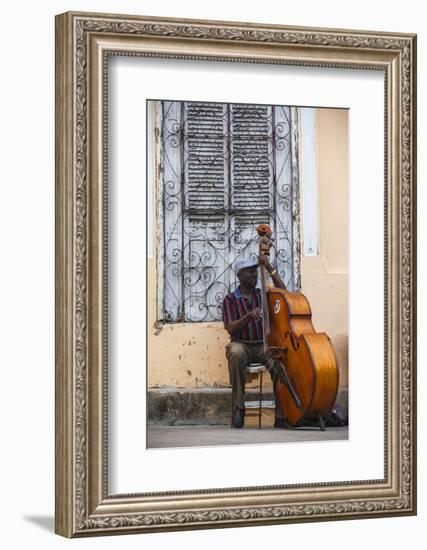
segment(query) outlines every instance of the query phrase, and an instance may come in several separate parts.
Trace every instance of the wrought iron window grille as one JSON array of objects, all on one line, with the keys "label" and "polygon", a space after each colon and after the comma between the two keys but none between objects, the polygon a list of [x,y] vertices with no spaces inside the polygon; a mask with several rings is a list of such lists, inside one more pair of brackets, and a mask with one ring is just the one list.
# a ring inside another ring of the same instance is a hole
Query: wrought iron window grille
[{"label": "wrought iron window grille", "polygon": [[267,223],[273,228],[275,239],[272,257],[280,275],[289,289],[300,289],[299,265],[298,188],[297,110],[291,107],[263,105],[157,101],[156,108],[160,134],[159,147],[160,171],[158,211],[158,319],[167,322],[191,322],[216,321],[222,318],[221,306],[225,295],[236,288],[238,282],[232,267],[238,256],[256,258],[258,243],[256,227],[259,223]]}]

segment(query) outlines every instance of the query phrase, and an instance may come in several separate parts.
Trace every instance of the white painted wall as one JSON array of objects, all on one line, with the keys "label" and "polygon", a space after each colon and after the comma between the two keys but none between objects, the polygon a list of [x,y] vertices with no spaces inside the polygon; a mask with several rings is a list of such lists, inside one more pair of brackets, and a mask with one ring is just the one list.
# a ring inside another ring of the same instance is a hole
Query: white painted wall
[{"label": "white painted wall", "polygon": [[317,256],[319,252],[318,225],[319,221],[318,202],[317,146],[316,133],[316,108],[304,108],[299,110],[300,134],[300,176],[301,210],[302,252],[302,256]]},{"label": "white painted wall", "polygon": [[[239,20],[272,23],[419,32],[419,97],[426,85],[425,41],[427,30],[421,2],[409,0],[403,5],[384,1],[348,3],[330,1],[326,4],[308,0],[283,4],[268,0],[261,3],[221,0],[209,4],[194,1],[146,0],[142,2],[102,0],[47,1],[39,4],[17,0],[2,7],[2,73],[1,102],[2,199],[0,205],[2,264],[0,290],[2,347],[1,352],[2,379],[1,412],[1,489],[2,547],[9,549],[114,548],[126,549],[146,547],[155,550],[173,546],[178,549],[211,549],[236,545],[250,549],[268,546],[307,547],[314,544],[320,550],[345,544],[347,550],[378,545],[389,550],[420,548],[427,527],[426,504],[426,475],[422,465],[426,459],[426,399],[419,400],[419,516],[415,517],[192,532],[76,540],[71,542],[53,535],[54,485],[54,441],[53,410],[54,350],[53,346],[54,324],[53,301],[54,267],[53,259],[54,173],[54,64],[53,15],[68,9],[181,17]],[[426,390],[424,329],[427,306],[424,288],[419,286],[419,324],[420,338],[418,383],[421,391]],[[425,176],[424,158],[420,154],[418,171],[420,212],[426,211]],[[419,101],[419,151],[425,151],[427,119],[424,102]],[[425,222],[419,215],[420,284],[425,274]]]}]

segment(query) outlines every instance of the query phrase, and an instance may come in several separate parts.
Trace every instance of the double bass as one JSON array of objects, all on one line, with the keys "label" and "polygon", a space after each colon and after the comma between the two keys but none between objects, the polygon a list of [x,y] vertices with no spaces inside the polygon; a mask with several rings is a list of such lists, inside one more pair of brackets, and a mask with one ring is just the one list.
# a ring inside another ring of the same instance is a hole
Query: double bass
[{"label": "double bass", "polygon": [[[339,374],[336,356],[330,339],[326,333],[315,331],[311,320],[312,314],[310,305],[306,297],[301,292],[291,292],[285,289],[266,286],[267,271],[261,264],[261,291],[263,318],[264,351],[274,362],[274,368],[278,378],[276,393],[285,421],[294,428],[308,421],[318,422],[321,430],[325,429],[324,420],[330,413],[335,403],[338,389]],[[272,231],[268,225],[262,224],[257,227],[259,239],[259,254],[268,256],[272,243]]]}]

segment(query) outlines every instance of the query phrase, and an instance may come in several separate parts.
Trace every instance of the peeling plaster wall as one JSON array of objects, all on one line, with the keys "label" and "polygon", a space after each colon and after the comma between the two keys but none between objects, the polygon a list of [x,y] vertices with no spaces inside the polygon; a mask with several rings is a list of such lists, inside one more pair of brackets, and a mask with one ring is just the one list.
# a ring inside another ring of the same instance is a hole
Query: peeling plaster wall
[{"label": "peeling plaster wall", "polygon": [[[185,387],[223,386],[228,384],[228,371],[225,356],[225,347],[229,340],[221,322],[203,323],[184,323],[170,324],[156,323],[156,299],[154,285],[150,285],[148,305],[149,309],[148,322],[148,387],[166,386]],[[149,259],[149,281],[155,280],[156,268],[154,259]]]},{"label": "peeling plaster wall", "polygon": [[[333,342],[340,368],[340,388],[347,387],[347,371],[348,326],[347,313],[347,245],[348,113],[342,110],[318,109],[316,115],[318,151],[319,205],[319,257],[301,257],[301,272],[302,292],[306,294],[312,306],[314,327],[320,332],[326,331]],[[172,386],[181,387],[223,386],[229,384],[225,350],[229,338],[221,322],[185,324],[162,324],[156,322],[156,232],[153,237],[153,257],[148,259],[148,387]],[[153,191],[153,220],[156,220],[157,197]]]}]

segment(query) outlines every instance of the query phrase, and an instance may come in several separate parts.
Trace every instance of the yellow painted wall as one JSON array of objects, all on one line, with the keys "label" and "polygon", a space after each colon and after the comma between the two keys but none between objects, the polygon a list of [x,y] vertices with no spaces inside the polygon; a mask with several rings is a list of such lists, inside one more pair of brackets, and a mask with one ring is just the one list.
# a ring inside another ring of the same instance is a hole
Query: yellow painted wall
[{"label": "yellow painted wall", "polygon": [[348,383],[348,222],[348,111],[337,109],[317,109],[316,114],[317,142],[319,221],[319,256],[301,256],[301,290],[308,298],[312,308],[313,315],[312,319],[316,330],[320,332],[326,332],[331,338],[337,357],[340,373],[340,387],[346,387]]},{"label": "yellow painted wall", "polygon": [[[313,312],[313,320],[316,330],[328,332],[336,351],[340,368],[340,386],[347,386],[347,214],[348,122],[347,111],[326,109],[317,109],[317,127],[320,225],[319,232],[319,257],[301,257],[301,270],[302,290],[310,301]],[[225,350],[229,338],[221,322],[177,324],[162,324],[156,322],[156,250],[157,234],[153,231],[153,257],[148,259],[148,387],[172,386],[181,387],[224,386],[229,384]],[[153,220],[156,220],[156,195],[154,191],[152,204],[153,210]],[[157,161],[153,150],[153,163]]]}]

